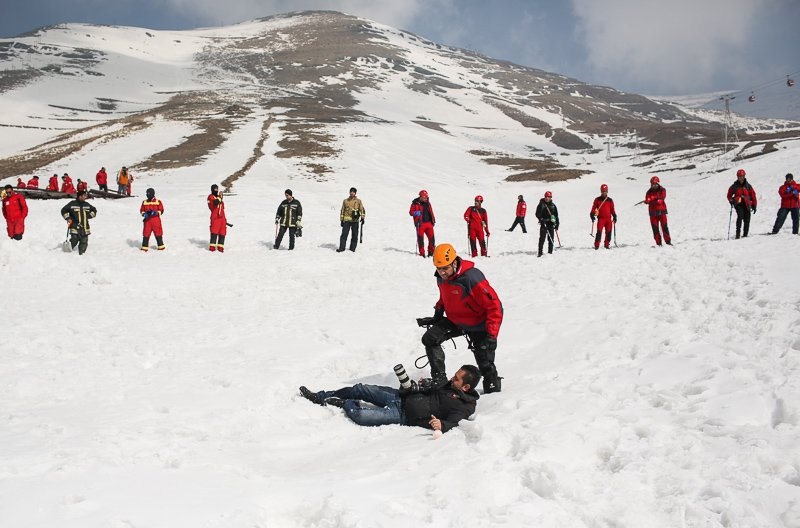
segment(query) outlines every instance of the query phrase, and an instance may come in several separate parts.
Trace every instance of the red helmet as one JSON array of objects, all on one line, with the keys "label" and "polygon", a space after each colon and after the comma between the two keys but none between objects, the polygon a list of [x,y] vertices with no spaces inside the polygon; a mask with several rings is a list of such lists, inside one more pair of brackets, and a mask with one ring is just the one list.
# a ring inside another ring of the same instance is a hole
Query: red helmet
[{"label": "red helmet", "polygon": [[600,188],[600,191],[603,192],[608,192],[608,185],[606,184],[602,184]]},{"label": "red helmet", "polygon": [[477,195],[474,200],[481,203],[483,202],[483,198],[482,195]]},{"label": "red helmet", "polygon": [[746,173],[744,169],[739,169],[736,174],[738,178],[739,177],[743,177],[746,176]]},{"label": "red helmet", "polygon": [[650,182],[652,184],[659,184],[660,182],[660,180],[657,175],[656,177],[655,175],[651,177]]},{"label": "red helmet", "polygon": [[419,197],[428,199],[427,198],[429,197],[427,190],[421,190],[419,193]]},{"label": "red helmet", "polygon": [[552,192],[548,191],[547,190],[544,194],[544,197],[548,198],[552,198]]}]

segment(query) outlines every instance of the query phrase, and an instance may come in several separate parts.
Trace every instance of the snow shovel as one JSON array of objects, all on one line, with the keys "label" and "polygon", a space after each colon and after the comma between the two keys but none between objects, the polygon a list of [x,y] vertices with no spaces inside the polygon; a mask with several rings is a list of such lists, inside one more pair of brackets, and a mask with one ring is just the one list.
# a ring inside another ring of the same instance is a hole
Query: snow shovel
[{"label": "snow shovel", "polygon": [[67,228],[66,238],[62,245],[62,249],[64,252],[71,253],[73,249],[70,239],[69,234],[69,228]]}]

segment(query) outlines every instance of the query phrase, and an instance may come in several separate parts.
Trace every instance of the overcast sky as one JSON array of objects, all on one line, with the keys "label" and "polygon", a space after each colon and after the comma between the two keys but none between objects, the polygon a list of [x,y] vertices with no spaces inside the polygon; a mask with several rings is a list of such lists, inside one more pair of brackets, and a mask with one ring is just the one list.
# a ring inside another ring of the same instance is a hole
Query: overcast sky
[{"label": "overcast sky", "polygon": [[73,22],[134,26],[155,29],[186,29],[225,25],[274,14],[311,9],[337,10],[410,31],[442,44],[472,49],[489,56],[574,77],[582,81],[610,86],[626,91],[651,95],[677,95],[716,91],[747,90],[800,71],[800,0],[373,0],[0,0],[0,37],[9,38],[45,25]]}]

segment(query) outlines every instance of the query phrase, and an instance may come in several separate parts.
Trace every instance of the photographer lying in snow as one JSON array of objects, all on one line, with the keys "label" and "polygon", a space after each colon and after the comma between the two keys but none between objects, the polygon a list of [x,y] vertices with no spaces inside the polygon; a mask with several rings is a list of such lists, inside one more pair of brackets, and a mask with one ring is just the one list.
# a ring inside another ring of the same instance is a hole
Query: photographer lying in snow
[{"label": "photographer lying in snow", "polygon": [[[303,386],[299,387],[301,395],[313,403],[320,405],[330,405],[342,408],[347,416],[357,424],[364,426],[374,426],[394,424],[423,427],[437,431],[447,432],[474,413],[479,396],[473,387],[480,381],[481,375],[477,367],[470,365],[463,365],[445,385],[436,388],[429,380],[420,380],[419,384],[409,380],[402,366],[398,365],[395,370],[401,381],[400,389],[375,385],[359,384],[334,391],[324,391],[314,392]],[[362,401],[375,405],[367,407],[361,405]]]}]

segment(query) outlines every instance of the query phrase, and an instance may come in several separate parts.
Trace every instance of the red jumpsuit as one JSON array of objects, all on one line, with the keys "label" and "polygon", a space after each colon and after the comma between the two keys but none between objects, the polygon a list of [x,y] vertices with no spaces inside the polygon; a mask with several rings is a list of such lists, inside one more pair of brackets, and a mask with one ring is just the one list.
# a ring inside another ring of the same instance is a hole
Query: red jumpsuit
[{"label": "red jumpsuit", "polygon": [[651,227],[656,244],[661,246],[662,242],[662,238],[659,229],[659,224],[663,233],[663,239],[667,244],[671,244],[671,239],[668,227],[667,218],[667,208],[665,203],[666,191],[662,186],[656,184],[655,188],[651,187],[646,193],[644,203],[648,204]]},{"label": "red jumpsuit", "polygon": [[100,190],[108,191],[107,183],[108,177],[106,171],[102,168],[96,175],[96,182]]},{"label": "red jumpsuit", "polygon": [[39,181],[38,177],[34,177],[36,178],[31,178],[27,183],[27,188],[32,189],[39,189]]},{"label": "red jumpsuit", "polygon": [[143,217],[143,241],[141,249],[144,251],[148,250],[150,235],[155,235],[159,250],[165,249],[162,239],[163,233],[161,219],[164,209],[162,202],[158,198],[154,197],[153,198],[144,200],[140,208],[140,212]]},{"label": "red jumpsuit", "polygon": [[28,213],[27,205],[24,196],[11,190],[2,201],[2,212],[7,224],[7,231],[9,238],[21,239],[24,232],[24,221]]},{"label": "red jumpsuit", "polygon": [[212,193],[207,197],[207,202],[210,212],[210,231],[211,235],[210,239],[209,250],[214,251],[224,252],[224,242],[227,230],[227,222],[225,212],[225,206],[221,195],[216,196]]},{"label": "red jumpsuit", "polygon": [[26,188],[26,186],[25,182],[22,181],[20,177],[19,179],[18,177],[17,188],[24,189]]},{"label": "red jumpsuit", "polygon": [[484,230],[487,237],[489,236],[488,223],[488,216],[485,208],[473,206],[467,208],[464,214],[464,218],[468,225],[468,237],[470,245],[472,258],[478,255],[477,251],[476,240],[479,242],[481,250],[481,256],[487,256],[487,250],[484,235]]},{"label": "red jumpsuit", "polygon": [[57,175],[54,175],[50,177],[47,188],[45,189],[48,191],[58,191],[59,189],[58,179]]},{"label": "red jumpsuit", "polygon": [[593,220],[597,217],[597,228],[594,245],[595,249],[599,248],[602,230],[605,229],[605,235],[604,246],[606,249],[610,248],[610,244],[612,233],[613,223],[616,222],[617,216],[615,212],[613,200],[610,197],[601,195],[595,198],[591,209],[590,216]]},{"label": "red jumpsuit", "polygon": [[413,200],[410,207],[409,214],[413,219],[416,228],[418,251],[421,256],[425,257],[424,242],[424,237],[427,236],[428,244],[428,257],[432,256],[435,245],[435,237],[434,233],[435,217],[431,204],[428,200],[422,200],[418,197]]}]

